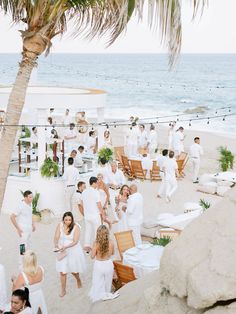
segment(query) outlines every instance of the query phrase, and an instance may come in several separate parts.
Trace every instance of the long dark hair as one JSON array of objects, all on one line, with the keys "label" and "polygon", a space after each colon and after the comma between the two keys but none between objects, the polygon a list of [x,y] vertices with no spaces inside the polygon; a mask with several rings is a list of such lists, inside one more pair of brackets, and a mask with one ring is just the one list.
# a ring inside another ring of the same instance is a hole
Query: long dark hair
[{"label": "long dark hair", "polygon": [[28,288],[25,287],[24,290],[20,289],[18,289],[14,291],[13,290],[12,296],[16,296],[17,297],[23,302],[25,301],[25,305],[26,307],[30,307],[31,309],[31,305],[29,301],[29,292]]},{"label": "long dark hair", "polygon": [[[126,186],[129,190],[129,186],[125,184],[121,187],[120,192],[119,194],[122,195],[123,191],[123,190]],[[128,194],[128,196],[129,196],[129,195]]]},{"label": "long dark hair", "polygon": [[69,226],[68,234],[69,234],[71,233],[73,229],[75,224],[74,222],[74,218],[72,213],[70,212],[65,212],[62,219],[63,223],[64,223],[65,216],[66,217],[70,217],[72,220],[70,225]]}]

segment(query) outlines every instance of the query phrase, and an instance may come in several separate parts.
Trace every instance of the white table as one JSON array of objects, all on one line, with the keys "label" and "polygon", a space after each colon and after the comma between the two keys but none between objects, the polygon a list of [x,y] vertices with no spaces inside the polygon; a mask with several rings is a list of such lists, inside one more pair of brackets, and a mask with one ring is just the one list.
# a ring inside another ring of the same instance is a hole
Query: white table
[{"label": "white table", "polygon": [[142,247],[140,246],[132,248],[124,252],[123,257],[123,264],[133,267],[136,278],[139,278],[150,272],[159,269],[160,265],[160,260],[164,250],[164,247],[160,246],[154,245],[143,244]]}]

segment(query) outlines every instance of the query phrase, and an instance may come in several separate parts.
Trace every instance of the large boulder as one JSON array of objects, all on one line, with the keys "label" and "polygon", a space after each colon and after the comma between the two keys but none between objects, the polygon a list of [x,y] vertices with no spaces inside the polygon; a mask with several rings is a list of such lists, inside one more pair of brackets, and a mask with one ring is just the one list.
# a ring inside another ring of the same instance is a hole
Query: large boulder
[{"label": "large boulder", "polygon": [[214,305],[217,301],[224,300],[228,300],[236,298],[236,231],[235,223],[236,219],[236,192],[234,187],[227,196],[214,207],[210,208],[197,219],[185,228],[180,237],[167,246],[161,259],[160,276],[161,288],[167,290],[171,296],[175,296],[181,299],[186,298],[187,303],[191,308],[208,310],[207,308]]}]

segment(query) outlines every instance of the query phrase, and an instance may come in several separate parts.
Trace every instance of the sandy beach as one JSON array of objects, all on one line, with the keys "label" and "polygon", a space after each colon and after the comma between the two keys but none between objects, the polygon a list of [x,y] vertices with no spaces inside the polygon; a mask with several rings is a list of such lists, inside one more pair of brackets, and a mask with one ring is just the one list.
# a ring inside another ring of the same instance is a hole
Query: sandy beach
[{"label": "sandy beach", "polygon": [[[54,217],[52,224],[46,225],[39,223],[36,224],[37,229],[33,236],[33,249],[38,256],[40,265],[44,267],[45,273],[44,291],[48,308],[49,314],[80,313],[92,313],[96,305],[92,305],[87,296],[91,284],[92,270],[92,262],[89,256],[86,256],[88,267],[87,273],[81,276],[83,286],[80,290],[76,288],[76,284],[72,277],[68,275],[67,294],[64,298],[59,298],[59,277],[55,269],[55,253],[52,252],[54,232],[59,219]],[[223,199],[215,195],[204,194],[196,191],[197,186],[192,184],[190,174],[191,166],[188,162],[186,169],[186,177],[178,182],[178,189],[170,203],[166,203],[164,199],[157,199],[156,194],[160,182],[153,182],[147,181],[143,182],[137,181],[138,187],[144,198],[144,220],[156,218],[160,213],[167,212],[176,214],[184,212],[184,203],[189,201],[198,202],[202,197],[213,205]],[[202,160],[200,173],[214,173],[219,171],[217,148],[222,145],[225,146],[235,154],[236,150],[235,140],[233,138],[208,132],[196,131],[190,130],[185,132],[186,136],[185,141],[185,150],[187,151],[195,136],[201,137],[201,144],[204,150],[204,155]],[[16,274],[18,263],[18,258],[17,254],[18,250],[16,230],[13,227],[7,214],[2,214],[0,221],[0,245],[2,249],[0,252],[0,263],[4,265],[6,270],[9,296],[11,286],[10,281],[11,275]],[[110,128],[114,146],[119,146],[123,145],[124,131],[124,127]],[[167,129],[163,127],[158,127],[159,146],[165,149],[167,141]],[[81,243],[83,244],[84,230],[82,221]],[[102,305],[100,304],[98,313],[102,313],[101,309]],[[11,195],[8,197],[15,197]],[[106,300],[106,307],[108,302]]]}]

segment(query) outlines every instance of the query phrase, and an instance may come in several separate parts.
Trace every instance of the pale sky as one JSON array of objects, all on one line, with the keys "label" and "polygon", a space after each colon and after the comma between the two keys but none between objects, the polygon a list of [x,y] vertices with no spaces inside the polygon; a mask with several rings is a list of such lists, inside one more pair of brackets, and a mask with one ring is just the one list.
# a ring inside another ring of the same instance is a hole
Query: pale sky
[{"label": "pale sky", "polygon": [[[236,21],[235,17],[236,7],[236,0],[209,0],[209,6],[205,11],[202,18],[192,22],[190,4],[192,0],[182,0],[183,6],[182,14],[183,26],[183,37],[182,52],[187,53],[236,53]],[[158,33],[154,33],[148,29],[145,22],[141,23],[137,23],[137,21],[134,17],[129,24],[126,32],[109,48],[105,48],[104,40],[93,40],[92,42],[79,38],[73,39],[68,33],[64,35],[63,39],[54,39],[53,44],[52,52],[63,53],[162,53],[167,51],[160,46]],[[11,27],[10,19],[0,13],[0,53],[17,52],[21,52],[21,41],[20,34],[17,27]]]}]

